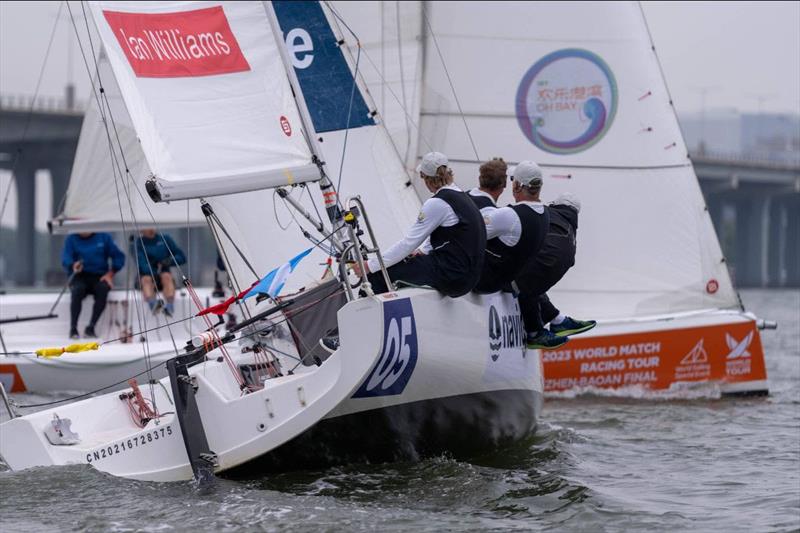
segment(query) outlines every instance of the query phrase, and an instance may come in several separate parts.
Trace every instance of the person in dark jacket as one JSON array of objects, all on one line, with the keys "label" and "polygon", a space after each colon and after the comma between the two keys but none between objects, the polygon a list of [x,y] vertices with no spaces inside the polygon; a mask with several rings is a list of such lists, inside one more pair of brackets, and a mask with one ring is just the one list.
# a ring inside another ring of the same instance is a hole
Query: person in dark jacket
[{"label": "person in dark jacket", "polygon": [[157,233],[155,229],[141,230],[141,235],[135,243],[142,292],[145,299],[153,312],[158,312],[163,304],[156,297],[156,289],[162,292],[165,300],[164,311],[167,316],[172,316],[174,312],[175,282],[170,270],[173,266],[185,264],[186,260],[184,253],[168,234]]},{"label": "person in dark jacket", "polygon": [[[579,320],[563,315],[550,301],[546,292],[558,282],[575,263],[576,245],[576,236],[580,203],[574,195],[568,193],[560,196],[547,207],[550,214],[548,231],[543,245],[532,261],[525,264],[515,281],[519,294],[519,300],[521,312],[528,336],[527,347],[539,349],[552,349],[566,342],[566,337],[587,331],[595,326],[596,322],[592,320]],[[547,323],[551,324],[549,330],[544,327]]]},{"label": "person in dark jacket", "polygon": [[82,307],[82,302],[90,293],[95,298],[89,322],[84,332],[86,337],[96,337],[95,327],[106,306],[108,294],[113,286],[113,276],[125,265],[125,255],[115,244],[109,233],[80,233],[70,235],[66,238],[62,254],[62,266],[71,278],[70,285],[71,294],[70,317],[70,338],[79,338],[77,323]]},{"label": "person in dark jacket", "polygon": [[489,293],[501,290],[511,290],[511,284],[526,264],[534,258],[544,242],[548,228],[549,212],[539,198],[543,182],[541,169],[533,161],[522,161],[514,168],[512,193],[516,201],[513,205],[492,209],[488,206],[482,211],[487,233],[486,255],[480,281],[474,289],[479,292]]}]

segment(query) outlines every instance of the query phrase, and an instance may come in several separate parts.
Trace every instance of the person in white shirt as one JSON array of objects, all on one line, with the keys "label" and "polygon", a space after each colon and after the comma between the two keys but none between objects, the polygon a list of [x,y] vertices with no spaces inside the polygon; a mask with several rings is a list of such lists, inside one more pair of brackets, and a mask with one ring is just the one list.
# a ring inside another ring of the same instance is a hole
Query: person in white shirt
[{"label": "person in white shirt", "polygon": [[[486,239],[486,231],[480,211],[463,191],[453,184],[453,174],[446,156],[438,152],[432,152],[425,155],[417,169],[426,186],[433,196],[424,202],[416,222],[408,230],[405,237],[382,252],[390,279],[396,283],[401,282],[415,286],[427,285],[450,297],[458,297],[468,293],[475,287],[481,275]],[[371,258],[366,264],[368,278],[376,293],[387,292],[387,288],[376,258]],[[357,265],[356,274],[361,275]]]},{"label": "person in white shirt", "polygon": [[496,202],[505,189],[508,181],[508,176],[507,174],[508,166],[502,158],[493,158],[492,160],[482,164],[479,169],[479,187],[468,191],[470,198],[480,210],[484,216],[488,210],[492,210],[497,208]]},{"label": "person in white shirt", "polygon": [[534,162],[523,161],[514,169],[512,192],[516,201],[512,206],[483,210],[487,233],[487,242],[486,257],[480,281],[476,287],[476,291],[487,293],[510,288],[511,284],[527,262],[536,255],[544,241],[549,221],[549,214],[539,198],[543,182],[541,170]]}]

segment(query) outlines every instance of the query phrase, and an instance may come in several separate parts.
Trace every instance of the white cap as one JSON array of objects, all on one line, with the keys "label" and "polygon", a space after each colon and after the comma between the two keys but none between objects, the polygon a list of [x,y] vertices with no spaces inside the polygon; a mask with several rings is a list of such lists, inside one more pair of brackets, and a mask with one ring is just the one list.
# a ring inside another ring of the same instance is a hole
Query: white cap
[{"label": "white cap", "polygon": [[567,192],[559,195],[552,203],[552,205],[564,205],[572,207],[578,212],[580,212],[581,206],[580,200],[573,193]]},{"label": "white cap", "polygon": [[525,186],[540,186],[543,182],[542,172],[539,166],[535,162],[529,161],[522,161],[516,166],[512,172],[512,176],[513,180]]},{"label": "white cap", "polygon": [[448,166],[449,163],[447,157],[443,154],[439,152],[428,152],[422,159],[421,163],[418,165],[416,171],[430,177],[435,177],[439,167],[444,166]]}]

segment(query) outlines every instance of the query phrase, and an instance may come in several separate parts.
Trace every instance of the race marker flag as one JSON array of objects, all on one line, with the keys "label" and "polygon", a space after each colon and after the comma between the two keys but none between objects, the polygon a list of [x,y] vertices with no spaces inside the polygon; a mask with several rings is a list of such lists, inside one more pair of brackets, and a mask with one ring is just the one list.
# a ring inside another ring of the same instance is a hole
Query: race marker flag
[{"label": "race marker flag", "polygon": [[223,302],[202,310],[196,316],[201,316],[209,314],[221,315],[225,314],[230,306],[238,300],[243,300],[260,293],[264,293],[274,298],[279,294],[289,276],[302,259],[310,253],[313,248],[309,248],[281,266],[271,271],[263,278],[255,283],[249,288],[241,292],[237,296],[232,296]]},{"label": "race marker flag", "polygon": [[311,252],[313,248],[309,248],[296,256],[281,266],[271,271],[254,286],[244,295],[243,299],[247,299],[258,294],[266,294],[273,298],[277,296],[284,286],[288,278],[299,262]]}]

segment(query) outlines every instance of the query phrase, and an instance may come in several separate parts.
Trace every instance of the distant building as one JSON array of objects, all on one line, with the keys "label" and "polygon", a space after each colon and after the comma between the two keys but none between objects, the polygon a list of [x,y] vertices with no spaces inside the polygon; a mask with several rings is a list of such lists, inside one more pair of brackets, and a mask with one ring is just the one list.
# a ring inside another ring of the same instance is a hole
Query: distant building
[{"label": "distant building", "polygon": [[717,109],[699,113],[687,114],[679,117],[690,152],[696,154],[718,155],[733,158],[755,159],[796,164],[800,164],[800,115],[757,113],[741,113],[733,109]]}]

